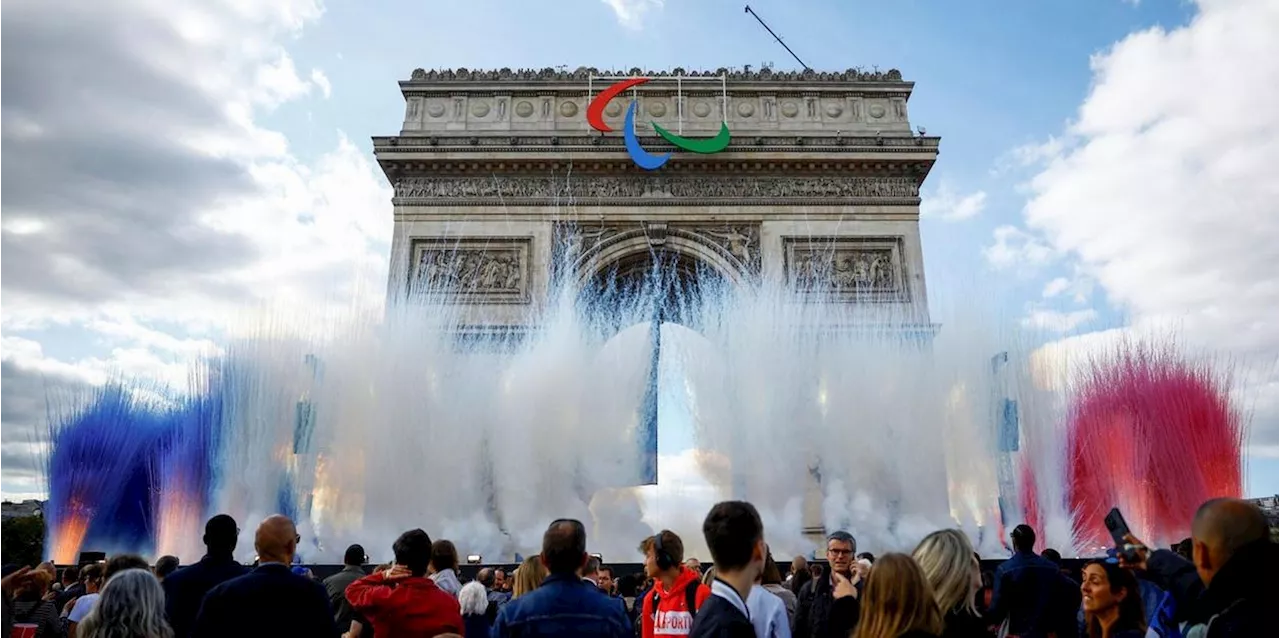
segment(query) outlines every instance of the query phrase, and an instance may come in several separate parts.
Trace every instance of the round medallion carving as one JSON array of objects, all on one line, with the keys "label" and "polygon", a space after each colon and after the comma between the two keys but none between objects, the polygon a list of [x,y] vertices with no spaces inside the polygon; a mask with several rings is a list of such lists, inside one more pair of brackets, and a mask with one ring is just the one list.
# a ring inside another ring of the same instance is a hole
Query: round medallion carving
[{"label": "round medallion carving", "polygon": [[648,105],[647,110],[650,115],[654,117],[662,117],[668,112],[665,103],[659,101],[657,102],[652,102]]},{"label": "round medallion carving", "polygon": [[514,110],[519,117],[528,117],[532,115],[535,109],[533,105],[528,101],[522,101],[517,103]]},{"label": "round medallion carving", "polygon": [[743,101],[739,103],[736,108],[738,115],[742,117],[749,117],[753,115],[755,110],[754,105],[750,102]]},{"label": "round medallion carving", "polygon": [[476,117],[484,117],[489,113],[490,107],[488,103],[482,101],[473,103],[471,107],[471,114]]},{"label": "round medallion carving", "polygon": [[797,116],[799,111],[797,103],[792,102],[784,102],[779,110],[786,118],[793,118]]},{"label": "round medallion carving", "polygon": [[710,105],[704,102],[698,102],[693,105],[692,109],[694,114],[699,117],[706,117],[710,115],[712,109]]},{"label": "round medallion carving", "polygon": [[831,104],[826,107],[825,112],[828,117],[834,118],[838,117],[842,114],[843,110],[842,106],[838,104]]},{"label": "round medallion carving", "polygon": [[439,103],[433,103],[427,106],[427,111],[428,115],[434,118],[438,118],[444,115],[446,109],[444,105]]},{"label": "round medallion carving", "polygon": [[882,118],[886,113],[886,109],[881,105],[872,105],[868,107],[868,114],[873,118]]},{"label": "round medallion carving", "polygon": [[559,107],[559,111],[560,115],[567,118],[575,116],[578,111],[578,107],[576,103],[571,101],[564,101]]},{"label": "round medallion carving", "polygon": [[605,107],[605,114],[611,117],[616,117],[620,115],[622,111],[622,106],[617,100],[613,100]]}]

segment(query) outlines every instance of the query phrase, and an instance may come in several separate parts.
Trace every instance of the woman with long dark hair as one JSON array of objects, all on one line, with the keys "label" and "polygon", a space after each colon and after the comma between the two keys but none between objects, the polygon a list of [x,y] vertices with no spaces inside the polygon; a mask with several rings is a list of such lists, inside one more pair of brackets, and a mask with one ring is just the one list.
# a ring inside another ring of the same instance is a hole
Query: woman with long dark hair
[{"label": "woman with long dark hair", "polygon": [[1092,561],[1086,565],[1082,573],[1081,594],[1088,638],[1140,638],[1145,635],[1146,625],[1143,606],[1137,581],[1132,573],[1116,564],[1104,561]]}]

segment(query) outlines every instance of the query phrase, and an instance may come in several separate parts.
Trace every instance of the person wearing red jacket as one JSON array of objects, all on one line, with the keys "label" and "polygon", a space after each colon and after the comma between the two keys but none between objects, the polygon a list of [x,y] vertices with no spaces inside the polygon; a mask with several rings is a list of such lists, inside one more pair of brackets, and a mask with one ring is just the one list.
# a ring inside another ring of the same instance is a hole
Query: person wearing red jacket
[{"label": "person wearing red jacket", "polygon": [[644,593],[641,617],[641,638],[688,635],[697,611],[711,594],[710,588],[700,582],[700,574],[683,565],[683,545],[679,536],[669,530],[663,530],[654,536],[646,539],[640,546],[640,551],[645,554],[645,574],[655,580],[652,589]]},{"label": "person wearing red jacket", "polygon": [[464,623],[458,601],[425,576],[431,556],[432,541],[424,531],[416,529],[403,533],[393,545],[395,563],[392,568],[357,580],[347,587],[345,594],[353,610],[371,622],[375,636],[434,636],[447,633],[463,634]]}]

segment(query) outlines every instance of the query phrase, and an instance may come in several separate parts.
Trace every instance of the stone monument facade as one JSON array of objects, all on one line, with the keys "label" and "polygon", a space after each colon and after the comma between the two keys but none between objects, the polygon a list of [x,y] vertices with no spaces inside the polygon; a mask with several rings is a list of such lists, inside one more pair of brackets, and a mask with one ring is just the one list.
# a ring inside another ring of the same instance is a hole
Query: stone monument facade
[{"label": "stone monument facade", "polygon": [[[918,224],[921,186],[937,157],[940,139],[913,132],[907,107],[913,86],[897,71],[790,72],[758,71],[602,71],[583,67],[577,70],[416,70],[400,85],[406,113],[399,135],[373,138],[374,154],[394,189],[394,236],[388,295],[405,295],[420,282],[451,291],[470,331],[518,332],[535,322],[557,276],[583,286],[621,264],[645,260],[655,249],[713,271],[735,285],[771,279],[826,301],[870,308],[899,307],[921,326],[930,325]],[[636,130],[644,147],[653,154],[675,149],[651,131],[650,121],[688,137],[712,137],[725,122],[733,135],[727,149],[715,154],[675,153],[666,165],[649,172],[632,163],[619,133],[602,134],[589,127],[585,113],[592,98],[618,78],[647,77],[650,81],[614,98],[604,109],[604,122],[619,132],[630,101],[637,102]]]}]

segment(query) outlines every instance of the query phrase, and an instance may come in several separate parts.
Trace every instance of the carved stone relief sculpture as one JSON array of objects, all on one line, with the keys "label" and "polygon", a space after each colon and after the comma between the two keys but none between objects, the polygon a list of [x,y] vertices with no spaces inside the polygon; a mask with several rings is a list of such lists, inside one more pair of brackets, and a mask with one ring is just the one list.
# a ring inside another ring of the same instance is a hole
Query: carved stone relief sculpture
[{"label": "carved stone relief sculpture", "polygon": [[724,249],[751,272],[758,272],[761,258],[759,232],[759,224],[745,224],[741,225],[711,226],[701,226],[688,228],[690,232],[707,238]]},{"label": "carved stone relief sculpture", "polygon": [[815,300],[842,302],[909,302],[901,238],[884,237],[828,238],[806,237],[802,238],[784,238],[784,255],[787,280],[792,289]]},{"label": "carved stone relief sculpture", "polygon": [[894,98],[891,102],[894,118],[897,121],[907,121],[907,105],[905,99],[899,98]]},{"label": "carved stone relief sculpture", "polygon": [[859,122],[863,120],[863,98],[852,98],[850,101],[850,113],[851,119],[855,122]]},{"label": "carved stone relief sculpture", "polygon": [[530,238],[470,238],[461,240],[435,239],[418,239],[413,244],[414,265],[411,290],[433,294],[440,294],[462,303],[529,303],[529,280]]}]

